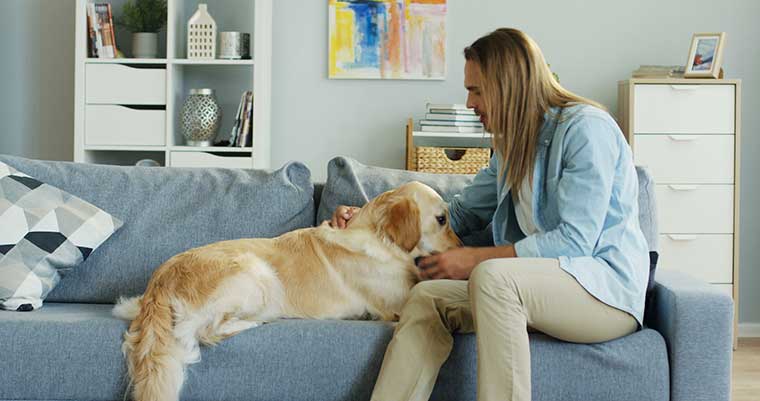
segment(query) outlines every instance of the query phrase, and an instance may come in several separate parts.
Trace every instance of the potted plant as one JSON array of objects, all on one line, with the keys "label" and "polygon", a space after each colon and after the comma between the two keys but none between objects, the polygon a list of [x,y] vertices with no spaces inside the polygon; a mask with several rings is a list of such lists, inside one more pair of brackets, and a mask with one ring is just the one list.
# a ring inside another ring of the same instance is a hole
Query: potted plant
[{"label": "potted plant", "polygon": [[132,40],[132,56],[138,58],[153,58],[157,57],[158,51],[158,32],[166,25],[167,19],[167,0],[128,0],[124,5],[122,9],[122,16],[117,19],[117,23],[123,26],[133,33]]}]

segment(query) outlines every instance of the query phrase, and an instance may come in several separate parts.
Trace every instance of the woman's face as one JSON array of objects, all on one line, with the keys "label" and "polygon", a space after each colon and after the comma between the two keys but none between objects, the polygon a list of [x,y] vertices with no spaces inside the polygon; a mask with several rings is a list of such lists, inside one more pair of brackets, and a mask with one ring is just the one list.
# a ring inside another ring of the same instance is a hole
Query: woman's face
[{"label": "woman's face", "polygon": [[484,124],[486,131],[489,131],[488,122],[488,117],[485,110],[485,106],[482,95],[482,90],[480,66],[475,61],[467,60],[465,64],[464,79],[464,85],[468,92],[467,101],[466,105],[470,108],[473,108],[480,117],[480,121]]}]

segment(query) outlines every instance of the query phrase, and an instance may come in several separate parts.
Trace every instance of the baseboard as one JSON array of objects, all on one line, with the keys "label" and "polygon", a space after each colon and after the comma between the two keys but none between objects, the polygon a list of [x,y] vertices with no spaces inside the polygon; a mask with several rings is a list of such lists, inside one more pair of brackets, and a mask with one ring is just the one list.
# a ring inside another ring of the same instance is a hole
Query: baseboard
[{"label": "baseboard", "polygon": [[743,338],[749,337],[754,338],[760,337],[760,323],[739,323],[738,328],[738,337]]}]

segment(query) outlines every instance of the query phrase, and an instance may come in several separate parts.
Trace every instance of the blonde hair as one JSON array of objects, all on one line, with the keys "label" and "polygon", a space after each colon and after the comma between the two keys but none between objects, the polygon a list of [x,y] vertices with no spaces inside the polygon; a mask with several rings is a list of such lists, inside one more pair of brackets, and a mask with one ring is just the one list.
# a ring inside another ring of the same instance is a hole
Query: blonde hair
[{"label": "blonde hair", "polygon": [[501,170],[499,176],[501,181],[507,171],[506,179],[516,200],[519,199],[521,184],[526,177],[532,176],[536,153],[539,131],[544,120],[544,114],[550,111],[550,107],[566,107],[578,104],[587,104],[603,109],[602,105],[577,95],[563,88],[557,81],[550,70],[538,45],[526,34],[519,30],[510,28],[501,28],[478,39],[464,50],[465,59],[477,63],[481,73],[480,87],[493,141],[494,149],[502,159]]}]

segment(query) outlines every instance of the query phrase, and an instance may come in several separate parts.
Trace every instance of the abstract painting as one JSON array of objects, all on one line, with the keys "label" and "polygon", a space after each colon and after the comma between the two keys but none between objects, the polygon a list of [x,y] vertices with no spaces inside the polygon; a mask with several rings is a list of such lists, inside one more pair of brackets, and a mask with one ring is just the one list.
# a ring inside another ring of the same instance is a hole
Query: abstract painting
[{"label": "abstract painting", "polygon": [[446,0],[329,0],[329,77],[347,79],[444,79],[446,74],[446,25],[445,21],[447,8]]}]

